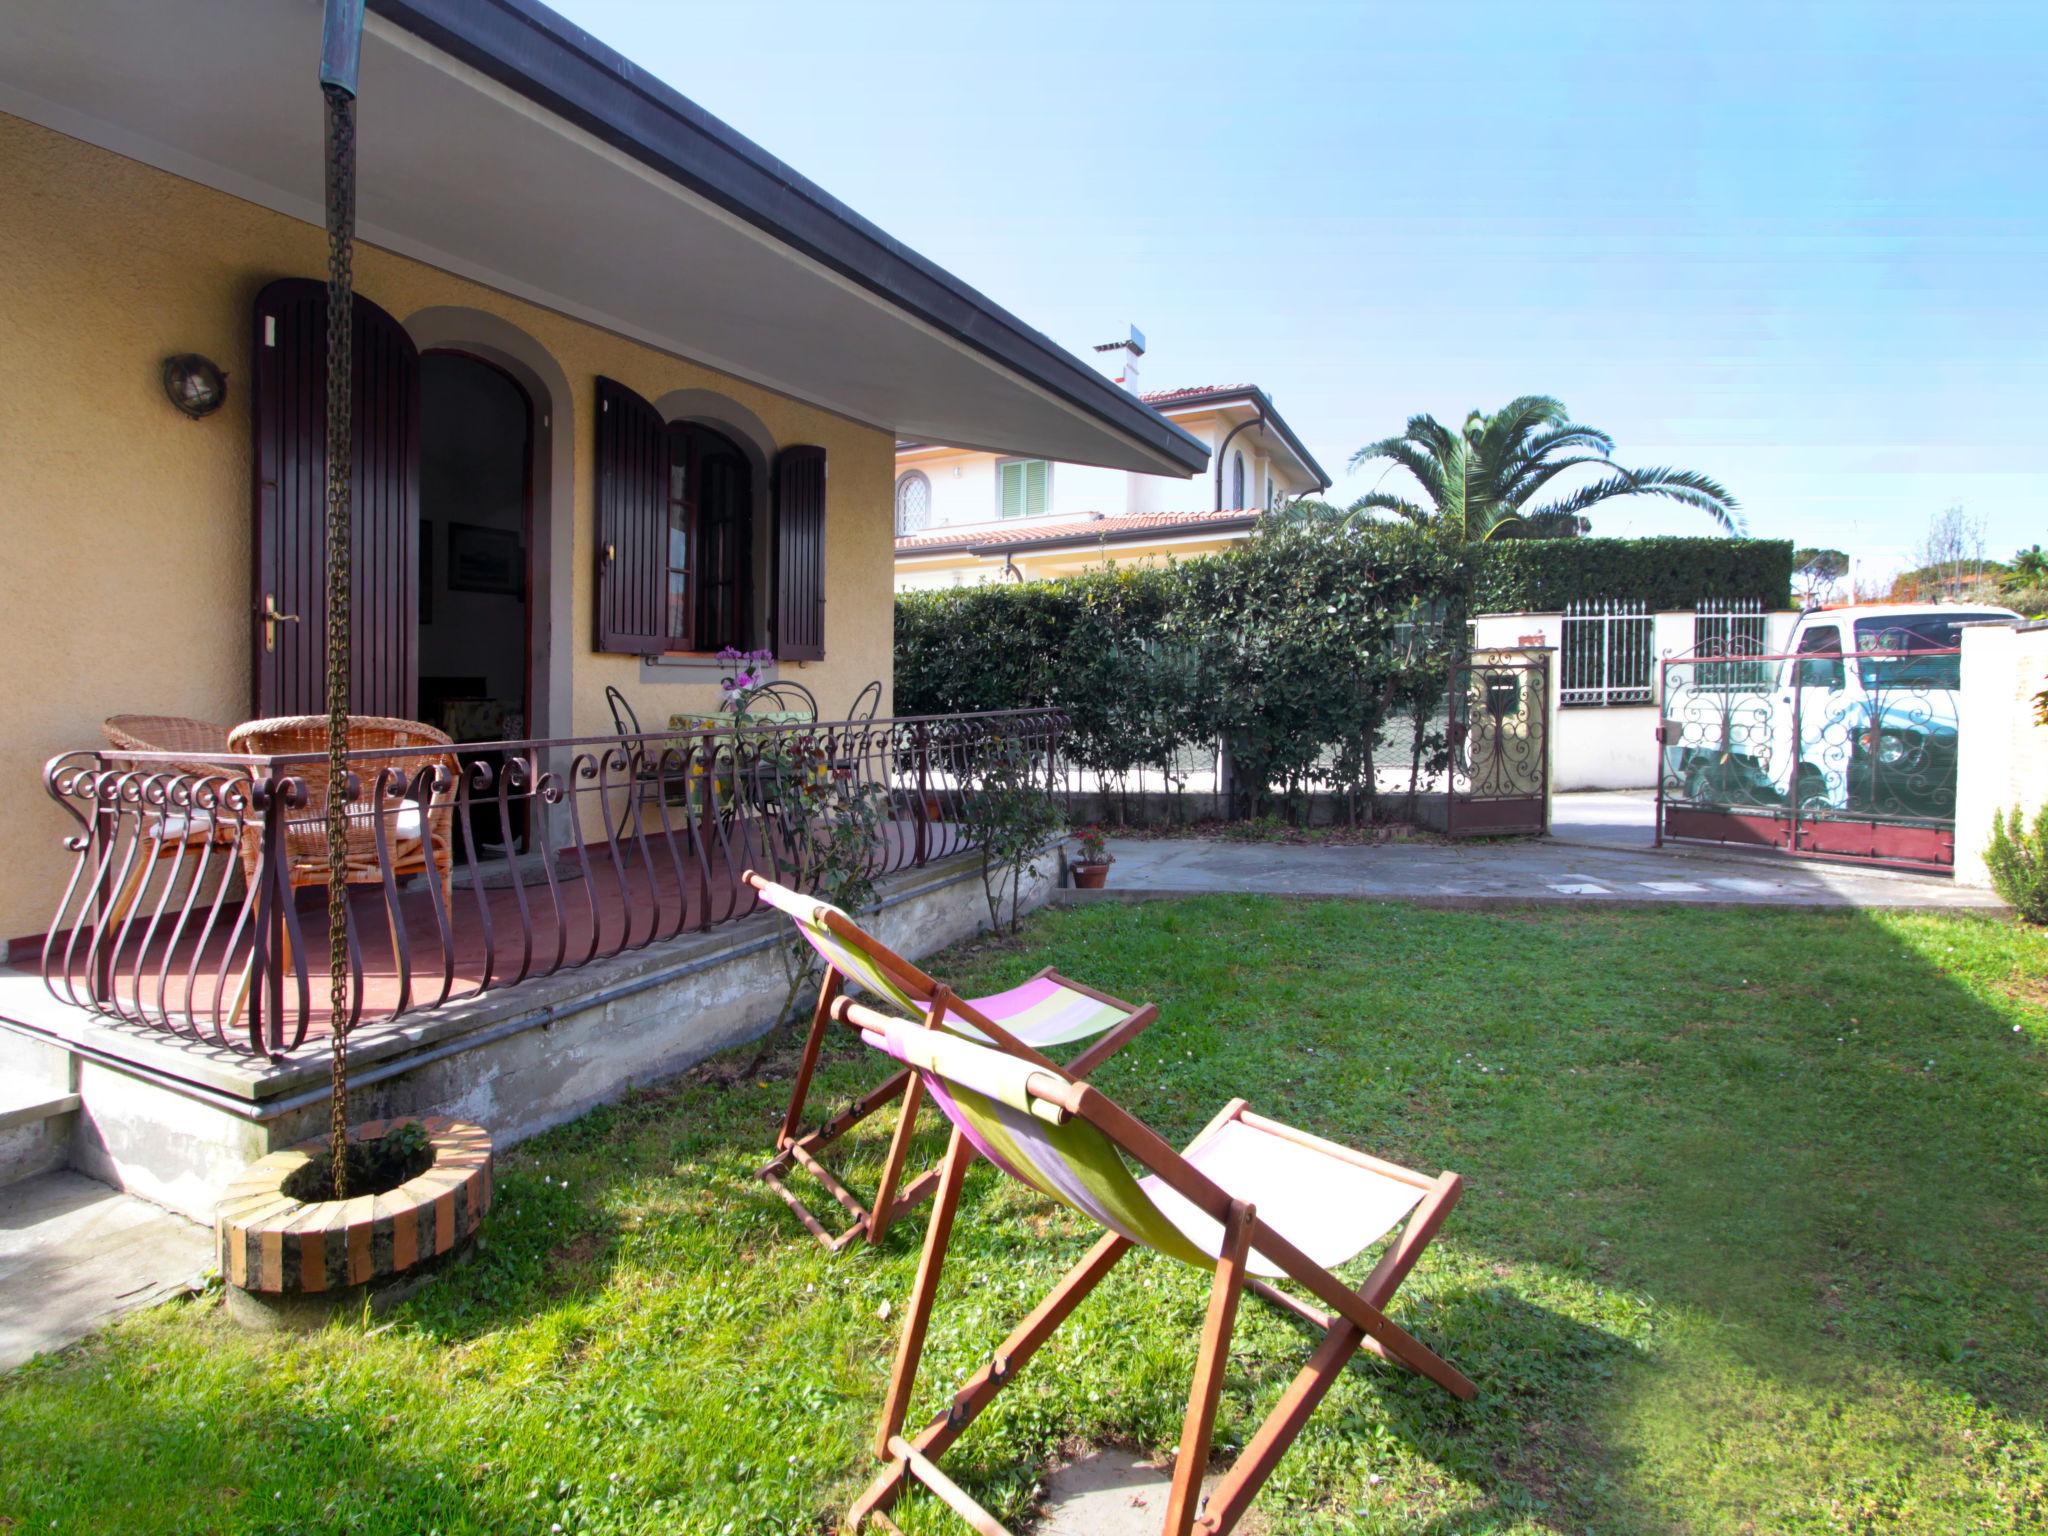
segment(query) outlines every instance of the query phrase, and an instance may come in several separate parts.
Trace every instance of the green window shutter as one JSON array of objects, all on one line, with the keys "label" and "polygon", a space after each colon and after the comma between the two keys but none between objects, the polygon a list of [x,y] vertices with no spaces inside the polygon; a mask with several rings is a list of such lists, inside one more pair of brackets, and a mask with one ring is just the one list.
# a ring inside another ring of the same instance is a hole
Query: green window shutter
[{"label": "green window shutter", "polygon": [[1000,518],[1035,516],[1048,510],[1050,464],[1042,460],[1010,460],[998,464],[998,509]]},{"label": "green window shutter", "polygon": [[1036,515],[1044,513],[1048,506],[1049,465],[1046,461],[1034,460],[1022,466],[1024,471],[1026,515]]}]

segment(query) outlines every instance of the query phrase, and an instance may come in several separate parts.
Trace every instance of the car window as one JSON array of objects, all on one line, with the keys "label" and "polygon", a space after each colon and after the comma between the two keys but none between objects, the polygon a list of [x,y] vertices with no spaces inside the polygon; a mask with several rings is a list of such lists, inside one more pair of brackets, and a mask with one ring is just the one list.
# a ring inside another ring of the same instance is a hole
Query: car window
[{"label": "car window", "polygon": [[2009,615],[1989,611],[1985,613],[1899,615],[1855,621],[1859,677],[1865,688],[1919,688],[1954,689],[1960,686],[1960,632],[1965,625],[2007,619]]},{"label": "car window", "polygon": [[1797,646],[1796,687],[1840,690],[1846,684],[1839,627],[1832,624],[1812,626],[1802,636]]}]

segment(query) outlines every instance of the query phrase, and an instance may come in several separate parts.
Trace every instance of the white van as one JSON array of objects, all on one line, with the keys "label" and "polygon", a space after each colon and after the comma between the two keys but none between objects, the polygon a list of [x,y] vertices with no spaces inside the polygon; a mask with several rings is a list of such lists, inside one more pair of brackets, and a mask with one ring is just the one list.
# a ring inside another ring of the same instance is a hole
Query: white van
[{"label": "white van", "polygon": [[1746,806],[1796,804],[1803,810],[1931,819],[1952,818],[1955,800],[1960,631],[1968,625],[2017,621],[2011,610],[1964,604],[1920,603],[1817,610],[1801,615],[1787,643],[1785,659],[1774,663],[1707,663],[1669,669],[1663,710],[1666,795],[1695,803]]}]

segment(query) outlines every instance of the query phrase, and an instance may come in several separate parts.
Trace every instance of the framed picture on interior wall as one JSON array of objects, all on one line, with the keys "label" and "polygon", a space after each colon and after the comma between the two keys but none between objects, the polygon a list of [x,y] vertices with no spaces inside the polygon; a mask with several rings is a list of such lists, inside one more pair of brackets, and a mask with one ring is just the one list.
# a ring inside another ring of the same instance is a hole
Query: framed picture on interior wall
[{"label": "framed picture on interior wall", "polygon": [[447,584],[450,590],[521,597],[524,585],[524,559],[520,537],[515,531],[451,522],[448,531]]},{"label": "framed picture on interior wall", "polygon": [[418,623],[423,626],[433,623],[433,523],[422,519],[419,526],[417,574],[418,586]]}]

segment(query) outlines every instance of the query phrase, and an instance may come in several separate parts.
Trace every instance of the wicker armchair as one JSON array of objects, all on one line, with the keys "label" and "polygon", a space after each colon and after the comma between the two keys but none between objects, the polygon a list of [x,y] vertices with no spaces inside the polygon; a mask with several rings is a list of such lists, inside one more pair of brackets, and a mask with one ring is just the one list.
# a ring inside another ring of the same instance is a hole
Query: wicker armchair
[{"label": "wicker armchair", "polygon": [[194,759],[162,763],[163,771],[197,774],[220,774],[227,771],[221,765],[198,760],[201,755],[228,753],[229,728],[216,722],[188,717],[126,714],[110,717],[103,722],[103,732],[117,758],[122,752],[161,754],[194,753]]},{"label": "wicker armchair", "polygon": [[[220,777],[235,777],[234,770],[198,759],[198,755],[228,752],[228,727],[214,722],[188,717],[131,714],[108,717],[101,728],[111,748],[107,761],[120,766],[125,752],[157,754],[194,753],[194,759],[131,763],[134,772]],[[152,809],[145,814],[137,847],[121,889],[116,893],[105,920],[110,927],[121,923],[160,862],[214,846],[230,846],[236,839],[235,826],[207,810],[190,807]]]},{"label": "wicker armchair", "polygon": [[[452,867],[452,822],[458,761],[447,733],[418,721],[364,716],[349,720],[349,750],[421,749],[357,765],[361,799],[348,815],[346,883],[381,884],[384,874],[378,863],[375,801],[378,774],[389,769],[403,774],[409,791],[425,769],[444,769],[427,781],[428,802],[386,795],[383,812],[385,841],[393,878],[431,871],[437,876],[445,906]],[[292,888],[328,883],[325,766],[318,763],[303,772],[307,803],[293,814],[285,830],[285,855]],[[230,751],[255,755],[325,753],[328,723],[326,716],[300,716],[247,722],[229,732]],[[243,867],[253,886],[260,848],[260,829],[252,827],[242,844]]]}]

